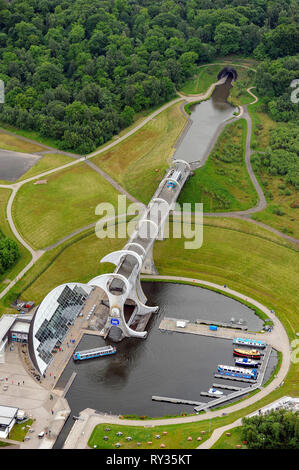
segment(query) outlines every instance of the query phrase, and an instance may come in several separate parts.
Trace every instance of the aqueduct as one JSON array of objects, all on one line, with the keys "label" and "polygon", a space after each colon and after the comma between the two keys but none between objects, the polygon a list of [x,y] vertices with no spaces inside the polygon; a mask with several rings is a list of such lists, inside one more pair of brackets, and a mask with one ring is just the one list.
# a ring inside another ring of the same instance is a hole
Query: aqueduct
[{"label": "aqueduct", "polygon": [[[109,262],[116,265],[114,272],[100,275],[89,281],[88,285],[99,287],[103,290],[108,298],[109,311],[104,329],[111,339],[118,340],[123,336],[145,338],[147,331],[138,331],[130,326],[136,318],[157,312],[158,308],[145,305],[147,300],[141,286],[140,277],[141,272],[146,273],[156,273],[153,257],[153,243],[158,238],[163,238],[163,232],[165,224],[171,210],[174,210],[175,204],[184,184],[191,174],[190,164],[182,160],[174,160],[153,196],[140,219],[137,223],[134,231],[123,249],[106,255],[100,262]],[[133,303],[135,307],[127,323],[124,313],[124,307],[127,302]]]}]

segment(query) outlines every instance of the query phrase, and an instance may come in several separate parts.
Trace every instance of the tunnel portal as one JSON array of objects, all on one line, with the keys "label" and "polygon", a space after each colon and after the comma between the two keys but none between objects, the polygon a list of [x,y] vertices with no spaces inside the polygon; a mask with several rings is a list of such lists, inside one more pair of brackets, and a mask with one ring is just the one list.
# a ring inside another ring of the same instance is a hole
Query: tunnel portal
[{"label": "tunnel portal", "polygon": [[238,75],[236,71],[233,67],[228,66],[224,68],[219,72],[217,77],[218,79],[219,80],[224,77],[227,76],[232,76],[230,77],[234,80],[237,80]]}]

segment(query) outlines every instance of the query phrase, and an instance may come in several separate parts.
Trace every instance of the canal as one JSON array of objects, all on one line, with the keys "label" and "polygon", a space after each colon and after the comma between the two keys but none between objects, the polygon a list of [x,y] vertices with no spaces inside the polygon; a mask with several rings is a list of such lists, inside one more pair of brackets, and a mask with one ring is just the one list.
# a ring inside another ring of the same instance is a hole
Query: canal
[{"label": "canal", "polygon": [[187,130],[186,135],[182,135],[178,142],[179,144],[174,156],[175,159],[182,159],[190,163],[200,161],[202,166],[205,161],[218,134],[219,127],[223,122],[232,117],[236,108],[231,105],[227,101],[232,85],[232,80],[229,76],[224,84],[216,86],[211,97],[207,100],[197,104],[192,105],[190,109],[192,124]]}]

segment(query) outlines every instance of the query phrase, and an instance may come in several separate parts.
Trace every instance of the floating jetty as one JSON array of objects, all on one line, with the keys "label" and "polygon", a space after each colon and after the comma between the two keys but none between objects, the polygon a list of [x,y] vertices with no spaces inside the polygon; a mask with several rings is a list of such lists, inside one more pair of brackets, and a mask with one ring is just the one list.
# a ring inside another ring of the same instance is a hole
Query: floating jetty
[{"label": "floating jetty", "polygon": [[152,400],[155,401],[159,401],[168,402],[176,404],[180,404],[195,405],[199,406],[203,405],[203,403],[198,401],[181,399],[179,398],[175,398],[159,396],[152,396]]},{"label": "floating jetty", "polygon": [[227,380],[231,380],[241,382],[246,382],[254,384],[256,383],[256,380],[247,378],[242,378],[231,376],[225,376],[218,373],[215,373],[214,376],[215,378],[219,378]]},{"label": "floating jetty", "polygon": [[202,324],[216,326],[226,328],[231,328],[236,329],[247,330],[247,325],[236,322],[228,321],[230,322],[223,322],[211,320],[196,319],[195,324]]},{"label": "floating jetty", "polygon": [[233,386],[229,385],[223,384],[214,383],[213,386],[213,387],[236,391],[242,390],[242,387]]}]

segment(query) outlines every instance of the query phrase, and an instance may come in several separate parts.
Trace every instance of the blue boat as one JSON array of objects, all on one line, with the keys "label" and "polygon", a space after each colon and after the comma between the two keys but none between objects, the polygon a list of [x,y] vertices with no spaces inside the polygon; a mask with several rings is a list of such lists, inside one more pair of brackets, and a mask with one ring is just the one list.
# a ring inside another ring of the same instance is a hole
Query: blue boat
[{"label": "blue boat", "polygon": [[253,346],[259,348],[264,348],[267,346],[266,342],[260,340],[250,339],[239,338],[235,338],[233,341],[234,344],[250,346]]},{"label": "blue boat", "polygon": [[256,380],[257,378],[258,373],[256,369],[247,369],[233,366],[223,365],[218,365],[218,369],[217,369],[219,374],[225,376],[240,378]]},{"label": "blue boat", "polygon": [[116,352],[116,348],[111,346],[103,346],[105,347],[100,347],[98,348],[81,351],[76,351],[73,355],[73,360],[80,360],[91,359],[105,356],[115,354]]}]

